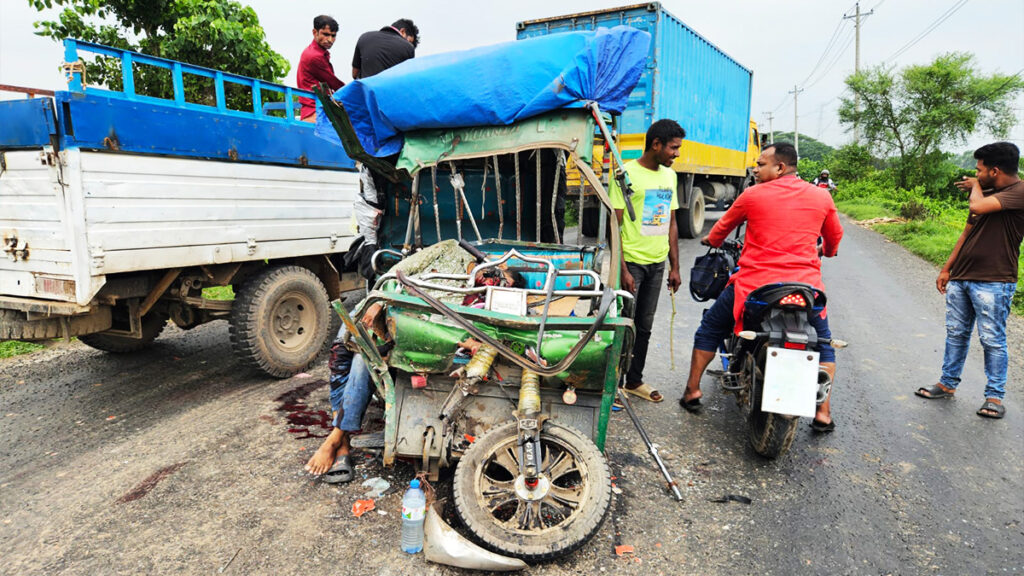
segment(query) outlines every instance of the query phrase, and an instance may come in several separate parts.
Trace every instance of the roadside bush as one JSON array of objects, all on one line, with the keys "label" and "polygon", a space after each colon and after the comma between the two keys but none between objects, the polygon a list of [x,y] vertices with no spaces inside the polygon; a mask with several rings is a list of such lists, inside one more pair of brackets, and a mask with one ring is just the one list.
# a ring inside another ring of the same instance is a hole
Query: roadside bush
[{"label": "roadside bush", "polygon": [[826,159],[832,176],[834,180],[846,183],[851,183],[873,175],[883,165],[871,155],[867,148],[854,144],[849,144],[833,151]]},{"label": "roadside bush", "polygon": [[930,212],[925,204],[915,199],[911,199],[901,205],[899,213],[902,218],[909,220],[921,220],[929,216]]}]

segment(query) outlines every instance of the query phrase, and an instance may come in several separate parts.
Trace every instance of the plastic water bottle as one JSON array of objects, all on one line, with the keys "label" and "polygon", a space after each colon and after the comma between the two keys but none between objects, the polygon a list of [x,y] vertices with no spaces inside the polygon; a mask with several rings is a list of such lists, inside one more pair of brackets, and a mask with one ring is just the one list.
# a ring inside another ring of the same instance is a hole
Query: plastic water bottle
[{"label": "plastic water bottle", "polygon": [[417,478],[410,482],[410,486],[403,496],[402,503],[401,549],[407,553],[414,554],[419,552],[423,549],[424,533],[423,528],[426,502],[425,495]]}]

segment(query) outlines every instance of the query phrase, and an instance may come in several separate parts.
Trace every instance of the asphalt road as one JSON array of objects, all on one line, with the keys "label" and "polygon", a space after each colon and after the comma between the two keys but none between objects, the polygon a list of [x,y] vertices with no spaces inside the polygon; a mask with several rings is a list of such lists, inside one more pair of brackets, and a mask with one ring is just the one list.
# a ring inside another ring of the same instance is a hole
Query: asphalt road
[{"label": "asphalt road", "polygon": [[[975,337],[960,393],[952,400],[924,401],[911,392],[936,380],[943,352],[943,302],[934,288],[935,269],[879,236],[848,222],[840,256],[824,264],[834,334],[852,344],[839,355],[839,373],[833,397],[837,432],[815,437],[804,422],[789,455],[771,463],[760,459],[748,448],[737,407],[705,377],[705,412],[695,417],[678,408],[693,333],[703,307],[679,293],[674,327],[676,363],[672,372],[669,351],[669,297],[662,297],[646,378],[667,396],[666,403],[637,407],[684,490],[685,503],[673,502],[626,415],[615,413],[607,450],[618,489],[610,517],[596,537],[574,556],[528,569],[528,574],[1024,574],[1024,401],[1024,322],[1012,318],[1008,416],[997,422],[974,415],[983,400],[982,357]],[[221,322],[187,332],[168,330],[151,350],[131,356],[109,356],[75,343],[0,362],[0,574],[73,574],[204,573],[461,574],[398,551],[400,490],[414,472],[407,464],[384,471],[371,456],[358,459],[357,482],[340,488],[314,482],[301,469],[319,442],[320,425],[327,403],[326,368],[281,382],[240,371],[230,356],[226,326]],[[358,480],[382,475],[394,485],[371,513],[352,518],[351,504],[365,492]],[[680,247],[684,272],[701,249],[694,240]],[[731,494],[750,497],[752,504],[710,501]],[[632,544],[635,556],[616,558],[615,544]]]}]

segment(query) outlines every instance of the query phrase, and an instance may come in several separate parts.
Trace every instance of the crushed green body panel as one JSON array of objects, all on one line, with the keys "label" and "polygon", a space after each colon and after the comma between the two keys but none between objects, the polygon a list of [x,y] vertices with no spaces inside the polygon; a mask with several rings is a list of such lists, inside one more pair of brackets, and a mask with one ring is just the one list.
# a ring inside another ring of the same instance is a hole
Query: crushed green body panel
[{"label": "crushed green body panel", "polygon": [[405,142],[395,168],[412,174],[423,168],[454,160],[515,152],[523,150],[551,147],[574,150],[582,161],[589,163],[592,157],[595,126],[593,118],[587,110],[561,110],[548,113],[506,126],[484,126],[414,131],[405,134]]},{"label": "crushed green body panel", "polygon": [[[458,343],[469,336],[463,328],[450,325],[442,316],[392,305],[388,309],[388,322],[395,344],[388,359],[391,366],[408,372],[425,373],[449,373],[457,367],[453,362]],[[571,370],[560,375],[560,379],[570,381],[578,388],[601,389],[614,332],[610,330],[602,330],[595,333],[594,338],[585,346],[571,366]],[[550,365],[562,360],[577,342],[586,326],[582,326],[579,331],[558,330],[545,332],[541,353]],[[475,322],[478,329],[518,351],[536,344],[537,329],[516,329]]]}]

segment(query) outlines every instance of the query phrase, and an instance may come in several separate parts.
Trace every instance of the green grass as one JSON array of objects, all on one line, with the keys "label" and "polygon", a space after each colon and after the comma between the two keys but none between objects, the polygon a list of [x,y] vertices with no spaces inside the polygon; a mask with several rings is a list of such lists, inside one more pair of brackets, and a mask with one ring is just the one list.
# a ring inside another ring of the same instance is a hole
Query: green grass
[{"label": "green grass", "polygon": [[14,341],[5,341],[0,343],[0,359],[7,358],[19,355],[31,353],[44,348],[44,346],[40,344],[30,342]]},{"label": "green grass", "polygon": [[838,210],[856,220],[866,220],[874,218],[893,217],[897,215],[882,202],[871,198],[857,198],[853,199],[836,201]]},{"label": "green grass", "polygon": [[[872,228],[917,255],[938,266],[944,265],[962,231],[966,217],[966,211],[955,209],[946,209],[921,220],[874,224]],[[895,217],[890,201],[874,197],[863,197],[836,201],[837,209],[856,220],[866,220],[885,217]],[[1017,289],[1012,306],[1013,313],[1024,317],[1024,275],[1020,275],[1018,280]],[[1019,262],[1019,270],[1024,273],[1024,254]]]},{"label": "green grass", "polygon": [[203,288],[203,297],[212,300],[233,300],[235,297],[232,286],[214,286],[214,287]]}]

